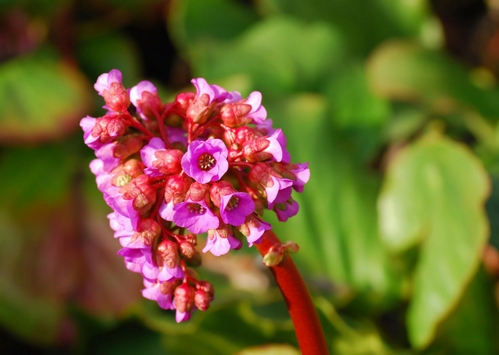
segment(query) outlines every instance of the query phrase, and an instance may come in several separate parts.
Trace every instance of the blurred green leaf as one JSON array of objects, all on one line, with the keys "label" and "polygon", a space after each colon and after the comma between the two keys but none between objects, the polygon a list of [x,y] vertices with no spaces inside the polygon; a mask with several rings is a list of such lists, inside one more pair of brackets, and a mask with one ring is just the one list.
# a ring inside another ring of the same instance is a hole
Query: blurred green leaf
[{"label": "blurred green leaf", "polygon": [[122,259],[116,254],[120,243],[114,239],[106,217],[101,208],[96,208],[91,199],[82,197],[78,189],[78,171],[80,162],[77,154],[78,148],[69,141],[56,145],[49,145],[30,148],[13,148],[4,150],[0,160],[0,173],[4,177],[0,189],[0,325],[29,342],[47,345],[58,343],[61,336],[74,336],[64,332],[65,327],[72,326],[68,318],[67,310],[69,301],[90,313],[113,318],[140,295],[141,278],[125,269]]},{"label": "blurred green leaf", "polygon": [[476,110],[485,117],[496,120],[499,116],[499,89],[483,89],[474,84],[465,68],[442,52],[435,50],[426,49],[414,43],[399,41],[390,41],[380,46],[372,55],[367,66],[370,83],[375,91],[382,97],[399,100],[422,103],[435,112],[445,114],[460,108],[466,108]]},{"label": "blurred green leaf", "polygon": [[407,322],[411,342],[418,347],[426,347],[434,336],[437,326],[449,313],[459,300],[477,269],[482,251],[488,236],[488,225],[484,209],[484,204],[490,188],[488,178],[481,164],[468,150],[437,133],[431,133],[400,152],[390,164],[379,200],[380,227],[384,242],[393,252],[401,252],[420,243],[420,255],[415,269],[413,291]]},{"label": "blurred green leaf", "polygon": [[468,286],[464,295],[457,307],[447,320],[440,326],[440,333],[436,341],[436,348],[441,347],[445,348],[447,352],[458,355],[475,354],[492,354],[497,353],[497,341],[496,330],[499,324],[498,311],[490,312],[497,309],[494,298],[494,293],[492,280],[481,268]]},{"label": "blurred green leaf", "polygon": [[122,72],[124,86],[129,87],[137,84],[140,79],[140,62],[137,50],[133,43],[124,36],[118,33],[105,33],[99,32],[98,34],[85,36],[79,40],[77,56],[80,65],[87,75],[95,82],[98,76],[108,72],[112,69],[118,69]]},{"label": "blurred green leaf", "polygon": [[[198,354],[211,354],[230,355],[247,347],[271,342],[286,343],[295,343],[293,329],[282,330],[277,327],[269,334],[267,326],[260,326],[252,322],[247,323],[247,315],[243,315],[238,301],[218,305],[214,305],[206,312],[195,312],[189,322],[184,324],[177,324],[174,319],[174,312],[161,311],[156,304],[143,304],[141,308],[137,309],[137,314],[144,323],[149,327],[164,334],[163,341],[168,353],[181,355]],[[247,311],[242,307],[243,313]]]},{"label": "blurred green leaf", "polygon": [[234,355],[297,355],[301,354],[300,351],[295,348],[288,345],[278,345],[268,344],[263,346],[255,347],[248,348],[241,351]]},{"label": "blurred green leaf", "polygon": [[335,25],[349,49],[359,57],[364,57],[380,42],[390,37],[414,37],[420,34],[423,25],[428,17],[427,3],[423,0],[410,1],[396,0],[378,0],[362,1],[340,0],[331,1],[327,0],[310,0],[305,2],[298,0],[261,0],[256,3],[262,13],[272,15],[285,14],[311,22],[326,22]]},{"label": "blurred green leaf", "polygon": [[292,240],[300,244],[300,252],[293,256],[306,272],[329,277],[332,282],[345,284],[361,294],[372,305],[381,306],[391,302],[391,298],[399,292],[399,281],[394,274],[384,253],[377,233],[376,198],[380,180],[356,159],[355,147],[342,139],[329,122],[325,97],[318,95],[304,94],[293,96],[268,110],[273,113],[275,127],[282,127],[288,141],[288,147],[294,162],[310,162],[311,177],[303,194],[294,195],[300,206],[300,213],[285,223],[273,222],[275,231],[282,240]]},{"label": "blurred green leaf", "polygon": [[73,67],[65,64],[44,51],[35,55],[16,58],[0,64],[0,142],[14,143],[35,142],[43,140],[49,140],[62,137],[75,130],[78,126],[78,122],[89,108],[89,84],[83,75]]},{"label": "blurred green leaf", "polygon": [[210,42],[233,39],[239,35],[258,19],[258,17],[253,8],[240,2],[225,0],[205,0],[201,1],[191,0],[173,0],[171,6],[169,13],[169,29],[178,46],[183,49],[195,50],[195,47],[205,42]]},{"label": "blurred green leaf", "polygon": [[300,91],[310,90],[319,87],[322,80],[345,56],[341,40],[333,27],[324,23],[306,24],[290,17],[281,16],[267,19],[253,26],[241,35],[229,43],[217,44],[204,43],[190,53],[196,74],[204,77],[209,81],[218,80],[232,75],[241,74],[245,75],[254,88],[266,94],[279,94],[288,93],[293,90]]}]

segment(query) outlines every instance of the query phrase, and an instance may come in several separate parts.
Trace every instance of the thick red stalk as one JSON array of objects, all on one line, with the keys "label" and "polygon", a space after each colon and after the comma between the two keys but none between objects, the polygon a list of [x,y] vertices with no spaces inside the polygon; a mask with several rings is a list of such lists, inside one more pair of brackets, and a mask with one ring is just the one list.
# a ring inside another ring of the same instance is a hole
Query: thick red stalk
[{"label": "thick red stalk", "polygon": [[[286,252],[283,259],[278,265],[270,267],[287,305],[290,316],[293,322],[297,339],[302,355],[325,355],[329,354],[326,343],[324,333],[310,295],[300,274],[293,261]],[[270,248],[281,243],[277,236],[270,230],[265,233],[261,242],[255,246],[264,257],[269,252]]]}]

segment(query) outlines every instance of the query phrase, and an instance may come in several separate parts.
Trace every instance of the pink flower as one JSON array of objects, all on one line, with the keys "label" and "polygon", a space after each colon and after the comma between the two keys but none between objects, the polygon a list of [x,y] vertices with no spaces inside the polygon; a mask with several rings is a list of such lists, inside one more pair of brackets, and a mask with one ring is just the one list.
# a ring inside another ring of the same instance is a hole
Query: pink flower
[{"label": "pink flower", "polygon": [[213,255],[217,256],[224,255],[232,249],[239,249],[242,245],[241,241],[240,241],[233,236],[229,228],[225,226],[220,229],[213,230],[209,232],[206,244],[202,251],[205,253],[209,250]]},{"label": "pink flower", "polygon": [[218,228],[219,224],[219,220],[207,206],[203,200],[195,202],[187,201],[175,205],[174,210],[173,222],[180,227],[187,228],[192,233],[198,234],[203,233],[209,230]]},{"label": "pink flower", "polygon": [[115,69],[112,69],[109,73],[105,73],[100,75],[97,80],[97,81],[94,85],[95,90],[100,94],[98,95],[104,96],[104,91],[106,90],[110,91],[112,86],[114,82],[115,83],[121,84],[122,82],[122,74],[119,70]]},{"label": "pink flower", "polygon": [[270,224],[264,221],[252,214],[246,218],[244,223],[238,227],[239,231],[246,236],[248,243],[249,247],[260,242],[263,235],[265,231],[269,230],[272,228]]},{"label": "pink flower", "polygon": [[248,194],[243,192],[236,192],[227,195],[221,196],[220,201],[220,215],[224,223],[234,225],[232,226],[237,226],[241,225],[249,214],[253,213],[255,206],[254,202]]},{"label": "pink flower", "polygon": [[163,293],[162,282],[155,281],[153,282],[144,279],[144,284],[146,288],[142,290],[143,297],[157,302],[162,309],[171,310],[175,309],[173,302],[173,293],[171,292]]},{"label": "pink flower", "polygon": [[140,83],[130,89],[130,100],[137,109],[137,111],[144,120],[148,120],[150,116],[151,118],[159,115],[163,108],[163,105],[157,93],[157,89],[151,82],[147,81],[141,81]]},{"label": "pink flower", "polygon": [[294,164],[290,170],[294,175],[295,175],[296,179],[293,183],[293,187],[296,191],[300,193],[303,192],[304,186],[309,180],[310,178],[310,171],[308,168],[308,163],[304,163],[302,164]]},{"label": "pink flower", "polygon": [[250,111],[247,115],[247,117],[252,118],[254,124],[260,124],[264,122],[267,116],[266,109],[261,105],[262,97],[260,92],[255,91],[250,94],[247,99],[243,100],[242,103],[250,105],[252,107]]},{"label": "pink flower", "polygon": [[186,174],[198,182],[204,184],[210,182],[217,181],[228,171],[228,159],[227,161],[228,152],[227,148],[223,142],[219,139],[210,138],[206,141],[196,140],[190,143],[187,149],[187,151],[182,158],[181,165]]},{"label": "pink flower", "polygon": [[221,87],[217,85],[212,85],[208,84],[204,78],[199,78],[195,79],[192,79],[191,82],[196,88],[197,94],[196,92],[196,97],[200,97],[204,94],[208,95],[209,99],[208,103],[219,102],[223,101],[229,97],[231,97],[231,94]]},{"label": "pink flower", "polygon": [[289,199],[289,200],[283,203],[277,204],[273,207],[273,209],[276,214],[279,221],[284,222],[288,220],[289,218],[294,216],[298,213],[299,209],[299,206],[297,202],[292,199]]}]

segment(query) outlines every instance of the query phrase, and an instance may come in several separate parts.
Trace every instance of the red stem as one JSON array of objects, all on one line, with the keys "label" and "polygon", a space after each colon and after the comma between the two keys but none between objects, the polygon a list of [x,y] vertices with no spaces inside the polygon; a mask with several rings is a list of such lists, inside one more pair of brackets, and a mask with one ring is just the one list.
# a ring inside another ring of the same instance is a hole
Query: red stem
[{"label": "red stem", "polygon": [[[293,322],[297,339],[302,355],[325,355],[329,354],[324,334],[316,311],[309,293],[303,280],[291,257],[286,252],[283,259],[277,266],[269,267],[275,278],[287,305],[290,316]],[[255,246],[264,257],[272,246],[282,244],[276,235],[270,230],[265,233],[261,242]]]}]

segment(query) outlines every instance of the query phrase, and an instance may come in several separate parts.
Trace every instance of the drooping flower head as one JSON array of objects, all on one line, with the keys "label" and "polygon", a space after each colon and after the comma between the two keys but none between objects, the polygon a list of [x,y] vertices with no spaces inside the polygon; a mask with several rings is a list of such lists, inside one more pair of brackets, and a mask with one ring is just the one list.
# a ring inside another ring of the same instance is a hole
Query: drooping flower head
[{"label": "drooping flower head", "polygon": [[123,86],[121,72],[114,69],[98,77],[94,87],[105,100],[106,115],[96,118],[88,116],[81,120],[85,144],[94,150],[97,158],[90,165],[105,201],[113,211],[108,215],[110,225],[122,247],[118,252],[129,270],[141,274],[144,281],[143,296],[158,303],[162,309],[176,310],[176,322],[187,321],[194,310],[207,310],[214,296],[213,288],[209,282],[201,280],[189,268],[201,264],[201,257],[196,247],[199,234],[207,233],[206,242],[201,251],[220,256],[242,247],[245,239],[250,247],[261,240],[271,225],[263,220],[264,209],[272,210],[280,221],[284,221],[298,213],[298,204],[292,197],[293,191],[301,193],[310,176],[308,164],[293,164],[286,146],[287,142],[282,130],[273,128],[262,102],[262,95],[255,91],[245,98],[235,91],[230,92],[201,78],[191,80],[196,92],[179,93],[172,103],[162,103],[155,86],[147,81],[142,81],[128,90]]}]

